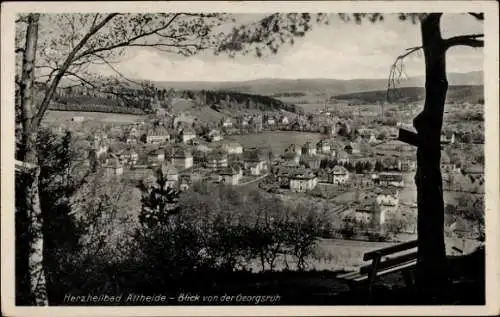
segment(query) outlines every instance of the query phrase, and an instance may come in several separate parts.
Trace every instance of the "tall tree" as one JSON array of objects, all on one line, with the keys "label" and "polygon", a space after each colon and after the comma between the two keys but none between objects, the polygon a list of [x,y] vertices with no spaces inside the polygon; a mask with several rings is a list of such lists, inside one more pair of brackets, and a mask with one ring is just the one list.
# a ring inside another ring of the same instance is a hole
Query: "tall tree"
[{"label": "tall tree", "polygon": [[[88,88],[102,90],[115,95],[122,91],[111,89],[119,83],[116,79],[110,81],[96,75],[89,69],[96,64],[106,65],[117,73],[122,83],[126,78],[112,65],[115,60],[125,54],[125,47],[153,47],[163,51],[189,56],[214,45],[219,34],[213,31],[226,18],[222,14],[172,13],[124,14],[117,13],[103,14],[43,14],[33,13],[19,16],[16,22],[16,43],[17,65],[16,83],[20,89],[16,105],[19,115],[19,139],[17,143],[16,159],[23,162],[28,166],[38,166],[38,154],[35,146],[41,122],[59,87],[83,86]],[[29,253],[25,272],[18,272],[29,282],[21,284],[27,288],[23,292],[27,301],[22,304],[41,305],[48,305],[43,262],[43,220],[38,190],[39,182],[38,178],[39,168],[33,168],[31,172],[22,176],[23,201],[20,205],[19,211],[26,214],[26,226],[17,230],[30,233],[27,241]],[[40,101],[35,100],[35,90],[41,86]],[[133,85],[143,86],[130,80]]]},{"label": "tall tree", "polygon": [[[413,13],[409,14],[399,14],[399,20],[420,23],[422,45],[408,49],[406,53],[398,57],[392,68],[389,76],[388,99],[403,71],[403,61],[405,57],[419,50],[424,52],[426,78],[425,87],[426,95],[424,109],[414,120],[414,126],[418,132],[417,167],[415,182],[417,186],[418,206],[418,264],[417,282],[418,288],[427,302],[432,302],[445,295],[446,277],[446,258],[444,238],[444,209],[442,183],[440,167],[440,138],[443,122],[444,109],[448,85],[446,73],[446,53],[449,48],[460,45],[472,47],[483,47],[483,34],[474,34],[458,36],[446,39],[442,39],[440,22],[442,13]],[[353,20],[358,24],[367,19],[371,22],[384,21],[384,15],[379,13],[368,14],[362,13],[344,14],[274,13],[254,23],[237,28],[219,47],[218,53],[229,52],[230,56],[252,53],[259,57],[269,54],[276,54],[283,44],[293,44],[295,38],[304,36],[315,24],[322,23],[329,24],[332,17],[338,17],[345,22]],[[481,22],[485,16],[481,13],[467,13]]]}]

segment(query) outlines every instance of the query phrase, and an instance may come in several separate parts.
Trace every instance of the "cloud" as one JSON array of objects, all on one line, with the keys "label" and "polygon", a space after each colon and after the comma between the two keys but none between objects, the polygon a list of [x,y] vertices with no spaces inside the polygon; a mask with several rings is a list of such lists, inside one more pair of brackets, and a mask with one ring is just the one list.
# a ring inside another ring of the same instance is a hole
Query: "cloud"
[{"label": "cloud", "polygon": [[[395,19],[388,19],[382,23],[364,23],[360,25],[353,23],[336,23],[330,26],[317,27],[294,45],[289,47],[284,47],[275,57],[258,59],[254,57],[239,57],[232,59],[222,56],[212,56],[205,54],[188,58],[183,58],[162,53],[150,48],[129,50],[127,59],[115,66],[128,77],[158,81],[234,81],[273,77],[282,78],[336,78],[341,79],[364,78],[387,78],[390,66],[398,55],[404,52],[406,48],[419,45],[421,41],[418,25],[400,22]],[[454,48],[448,52],[448,71],[463,72],[482,69],[483,61],[482,50],[477,50],[466,47]],[[406,59],[405,63],[408,76],[417,76],[425,73],[422,54],[412,54]],[[454,27],[463,32],[462,18],[454,17],[445,21],[446,32],[450,34],[455,33]],[[471,29],[471,34],[478,27],[469,25],[475,21],[466,21],[467,27]]]}]

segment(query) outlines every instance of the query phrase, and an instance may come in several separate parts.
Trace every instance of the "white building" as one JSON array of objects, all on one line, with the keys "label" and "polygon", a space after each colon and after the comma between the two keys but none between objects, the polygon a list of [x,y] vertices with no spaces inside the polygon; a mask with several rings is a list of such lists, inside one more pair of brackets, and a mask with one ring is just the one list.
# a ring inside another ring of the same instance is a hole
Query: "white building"
[{"label": "white building", "polygon": [[193,165],[193,157],[191,153],[189,151],[181,149],[177,149],[172,156],[172,163],[178,168],[187,169],[192,167]]},{"label": "white building", "polygon": [[176,187],[179,181],[179,174],[177,169],[171,164],[163,164],[161,168],[163,176],[166,180],[165,187],[169,188],[173,188]]},{"label": "white building", "polygon": [[187,143],[188,141],[196,138],[196,134],[194,130],[190,128],[184,128],[181,133],[181,139],[183,143]]},{"label": "white building", "polygon": [[379,184],[383,186],[387,186],[404,187],[404,180],[402,175],[401,174],[393,173],[380,173],[378,176],[378,180]]},{"label": "white building", "polygon": [[170,138],[170,135],[167,129],[161,128],[157,128],[149,131],[148,132],[146,136],[146,143],[151,144],[159,144],[167,142],[169,142]]},{"label": "white building", "polygon": [[225,118],[222,122],[222,127],[226,128],[230,128],[234,125],[233,124],[230,118]]},{"label": "white building", "polygon": [[235,185],[239,184],[239,182],[242,176],[241,170],[233,168],[234,167],[229,167],[222,169],[219,173],[219,174],[221,178],[221,183],[223,183],[229,185]]},{"label": "white building", "polygon": [[316,147],[310,142],[306,142],[302,148],[302,154],[305,155],[316,155],[317,151]]},{"label": "white building", "polygon": [[313,173],[307,172],[303,172],[305,173],[299,173],[295,174],[290,177],[290,190],[294,192],[306,192],[312,190],[316,187],[317,183],[317,178]]},{"label": "white building", "polygon": [[331,147],[330,142],[329,142],[326,140],[321,140],[317,143],[316,148],[317,146],[317,152],[321,154],[326,154],[330,153]]},{"label": "white building", "polygon": [[222,148],[226,153],[231,154],[242,154],[243,152],[243,148],[241,144],[234,142],[229,142],[222,144]]},{"label": "white building", "polygon": [[344,184],[348,181],[349,177],[349,173],[345,167],[338,165],[336,165],[328,175],[328,182],[334,184]]}]

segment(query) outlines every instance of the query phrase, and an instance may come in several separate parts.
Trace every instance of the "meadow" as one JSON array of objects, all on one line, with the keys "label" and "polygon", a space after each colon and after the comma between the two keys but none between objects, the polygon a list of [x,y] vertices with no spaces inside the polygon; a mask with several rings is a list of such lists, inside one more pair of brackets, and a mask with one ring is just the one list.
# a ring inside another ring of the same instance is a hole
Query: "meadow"
[{"label": "meadow", "polygon": [[[360,267],[369,263],[363,261],[363,255],[368,252],[398,244],[401,242],[375,242],[356,240],[332,239],[319,239],[316,246],[316,256],[308,260],[308,269],[317,270],[319,271],[324,270],[339,271],[337,270],[353,271],[358,270]],[[445,240],[447,255],[457,255],[451,247],[456,247],[464,251],[464,254],[468,254],[474,251],[479,245],[479,241],[468,239],[463,239],[452,237],[446,237]],[[396,238],[401,241],[408,241],[416,239],[416,235],[410,234],[402,234]],[[285,269],[286,267],[283,257],[279,257],[276,264],[275,270],[279,271]],[[248,266],[255,272],[260,271],[260,265],[258,261],[254,261]],[[295,261],[289,257],[286,260],[289,269],[296,270]]]},{"label": "meadow", "polygon": [[148,116],[144,115],[118,114],[116,113],[90,112],[65,111],[48,110],[44,117],[44,123],[56,123],[61,124],[67,122],[71,122],[73,117],[78,116],[85,117],[83,122],[94,121],[98,121],[104,123],[132,123],[140,119],[144,119]]},{"label": "meadow", "polygon": [[318,133],[314,133],[290,131],[274,131],[270,132],[254,133],[250,134],[234,135],[225,137],[226,140],[237,142],[245,148],[252,147],[267,148],[272,149],[272,152],[276,154],[281,154],[289,146],[293,144],[300,146],[309,141],[315,143],[324,137],[324,136]]}]

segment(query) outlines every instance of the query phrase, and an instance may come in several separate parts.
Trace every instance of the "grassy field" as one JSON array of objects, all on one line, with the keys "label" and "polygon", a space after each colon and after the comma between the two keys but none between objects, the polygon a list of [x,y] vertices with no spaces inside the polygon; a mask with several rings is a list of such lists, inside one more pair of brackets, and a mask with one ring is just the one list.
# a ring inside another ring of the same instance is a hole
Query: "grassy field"
[{"label": "grassy field", "polygon": [[273,153],[281,154],[289,145],[294,144],[301,146],[308,141],[316,143],[324,136],[318,133],[310,133],[290,131],[273,131],[271,132],[267,132],[250,134],[227,136],[226,140],[234,141],[240,143],[244,148],[251,147],[255,147],[268,148],[272,149]]},{"label": "grassy field", "polygon": [[48,110],[44,117],[44,121],[47,123],[60,123],[71,122],[72,117],[79,116],[84,117],[84,122],[93,121],[99,121],[105,123],[131,123],[137,120],[146,118],[145,115],[116,114],[116,113],[89,112],[62,111],[61,111]]},{"label": "grassy field", "polygon": [[[363,261],[363,255],[368,252],[398,244],[401,242],[375,242],[354,240],[334,239],[320,239],[317,244],[316,252],[316,256],[308,260],[308,269],[337,271],[338,270],[354,271],[359,269],[360,267],[369,263]],[[465,255],[472,252],[479,246],[479,242],[474,240],[445,237],[446,251],[448,255],[456,255],[451,247],[456,247],[463,250]],[[275,270],[279,271],[286,268],[284,257],[278,257]],[[288,264],[288,268],[292,270],[296,269],[296,263],[294,259],[288,256],[286,260]],[[408,241],[416,239],[416,235],[405,234],[398,238],[402,241]],[[255,273],[261,270],[259,261],[254,261],[249,266]]]}]

